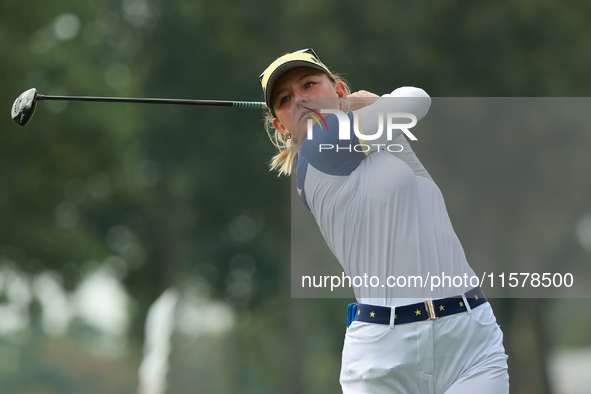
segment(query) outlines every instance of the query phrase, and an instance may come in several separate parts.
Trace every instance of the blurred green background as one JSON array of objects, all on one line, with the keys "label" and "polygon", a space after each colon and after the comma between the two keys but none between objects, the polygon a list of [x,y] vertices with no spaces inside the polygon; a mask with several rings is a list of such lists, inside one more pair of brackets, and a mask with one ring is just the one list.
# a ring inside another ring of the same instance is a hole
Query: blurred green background
[{"label": "blurred green background", "polygon": [[[33,86],[42,94],[96,95],[261,101],[257,76],[278,55],[311,46],[331,69],[344,75],[354,90],[363,89],[383,94],[403,85],[423,87],[432,97],[589,96],[591,92],[591,3],[579,1],[354,1],[305,1],[92,0],[30,1],[0,0],[0,107],[6,112],[0,123],[0,393],[337,393],[347,299],[290,299],[290,246],[289,181],[266,170],[274,149],[265,134],[260,110],[124,104],[40,102],[34,119],[21,129],[8,118],[8,109],[21,92]],[[443,137],[413,146],[445,194],[453,224],[470,259],[589,264],[591,249],[591,131],[561,130],[538,141],[532,132],[506,137],[501,149],[477,134],[460,140]],[[496,299],[491,301],[505,335],[513,393],[591,393],[591,307],[587,299]]]}]

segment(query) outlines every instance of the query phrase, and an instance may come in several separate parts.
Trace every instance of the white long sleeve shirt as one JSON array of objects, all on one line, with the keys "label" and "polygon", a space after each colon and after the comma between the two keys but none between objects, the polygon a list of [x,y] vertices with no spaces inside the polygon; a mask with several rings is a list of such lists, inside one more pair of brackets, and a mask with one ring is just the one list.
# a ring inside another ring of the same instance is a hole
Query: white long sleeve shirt
[{"label": "white long sleeve shirt", "polygon": [[[312,140],[304,139],[298,152],[296,177],[298,190],[304,202],[313,215],[329,247],[349,277],[377,276],[379,285],[354,287],[357,302],[386,306],[397,306],[422,301],[429,298],[442,298],[461,294],[473,287],[464,279],[475,275],[468,264],[462,247],[452,227],[441,192],[417,158],[399,129],[388,141],[385,131],[378,140],[360,141],[353,131],[355,115],[348,113],[351,126],[351,140],[339,140],[339,124],[336,114],[325,117],[328,130],[322,130],[315,124]],[[378,127],[378,113],[411,113],[419,120],[426,116],[432,101],[422,89],[405,87],[382,97],[373,104],[358,110],[359,129],[366,135],[374,134]],[[420,276],[421,285],[411,286],[412,276]],[[461,287],[451,283],[454,277],[462,277]],[[402,288],[398,280],[401,276],[407,279],[407,284]],[[335,149],[321,149],[332,144]],[[392,154],[386,147],[391,145],[391,152],[403,150]],[[439,278],[439,287],[432,288]],[[445,287],[440,286],[443,278]]]}]

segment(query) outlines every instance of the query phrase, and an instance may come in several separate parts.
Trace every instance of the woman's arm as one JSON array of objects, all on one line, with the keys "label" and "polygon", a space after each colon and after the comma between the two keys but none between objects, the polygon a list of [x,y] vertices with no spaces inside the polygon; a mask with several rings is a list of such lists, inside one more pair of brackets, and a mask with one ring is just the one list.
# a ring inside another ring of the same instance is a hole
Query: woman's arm
[{"label": "woman's arm", "polygon": [[[367,136],[367,138],[361,138],[369,147],[369,151],[383,150],[390,145],[396,144],[395,139],[403,133],[402,128],[396,128],[392,130],[391,135],[387,132],[387,121],[388,113],[406,113],[414,115],[417,121],[421,120],[427,113],[431,104],[431,99],[427,93],[422,89],[411,87],[402,87],[395,90],[391,93],[387,94],[376,100],[373,104],[365,106],[357,111],[360,124],[358,128],[361,133]],[[352,93],[354,108],[359,100],[355,97],[371,97],[375,98],[375,95],[364,91]],[[397,118],[395,123],[408,124],[412,122],[412,118],[404,117]],[[372,139],[381,127],[382,129],[381,135],[378,138]],[[382,125],[378,122],[382,118]]]},{"label": "woman's arm", "polygon": [[[412,88],[400,88],[391,93],[380,98],[376,95],[366,91],[359,91],[348,96],[352,109],[359,108],[357,112],[361,124],[358,129],[375,133],[378,129],[379,112],[384,113],[382,135],[376,140],[363,140],[357,137],[353,131],[354,116],[350,111],[347,115],[351,126],[349,139],[340,140],[339,135],[339,121],[335,115],[328,115],[325,119],[327,126],[325,131],[318,123],[313,126],[313,139],[306,138],[302,142],[298,154],[308,163],[320,171],[330,175],[349,175],[372,151],[385,150],[387,146],[399,143],[402,130],[394,129],[390,140],[386,131],[386,120],[387,114],[392,112],[413,114],[418,120],[424,117],[430,107],[431,99],[422,89]],[[405,123],[409,119],[405,118],[401,121]]]}]

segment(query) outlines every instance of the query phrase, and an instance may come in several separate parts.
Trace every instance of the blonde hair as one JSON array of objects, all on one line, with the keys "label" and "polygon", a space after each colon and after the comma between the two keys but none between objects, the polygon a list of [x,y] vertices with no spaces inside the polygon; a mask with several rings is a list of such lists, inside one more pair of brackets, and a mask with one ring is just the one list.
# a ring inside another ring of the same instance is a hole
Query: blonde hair
[{"label": "blonde hair", "polygon": [[[270,109],[267,109],[265,115],[265,129],[271,141],[278,151],[272,158],[270,162],[270,170],[275,170],[279,172],[278,176],[285,175],[291,175],[293,168],[293,164],[297,157],[297,153],[296,149],[292,149],[291,139],[286,138],[286,137],[274,128],[273,124],[274,116]],[[351,92],[348,84],[341,76],[334,74],[326,74],[334,86],[338,82],[344,83],[346,90],[348,96]]]}]

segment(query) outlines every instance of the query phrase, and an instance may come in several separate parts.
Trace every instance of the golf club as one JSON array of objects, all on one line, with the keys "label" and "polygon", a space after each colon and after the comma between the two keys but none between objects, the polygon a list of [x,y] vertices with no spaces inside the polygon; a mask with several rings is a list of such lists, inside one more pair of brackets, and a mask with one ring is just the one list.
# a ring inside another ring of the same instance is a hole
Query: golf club
[{"label": "golf club", "polygon": [[85,96],[60,96],[44,95],[38,94],[36,88],[31,88],[20,95],[15,101],[11,110],[11,117],[19,126],[25,126],[31,119],[35,111],[37,101],[46,100],[69,101],[86,101],[109,102],[141,103],[158,104],[204,105],[209,106],[222,106],[244,108],[251,108],[262,109],[266,108],[266,104],[262,102],[231,101],[213,100],[198,100],[176,99],[146,98],[99,97]]}]

